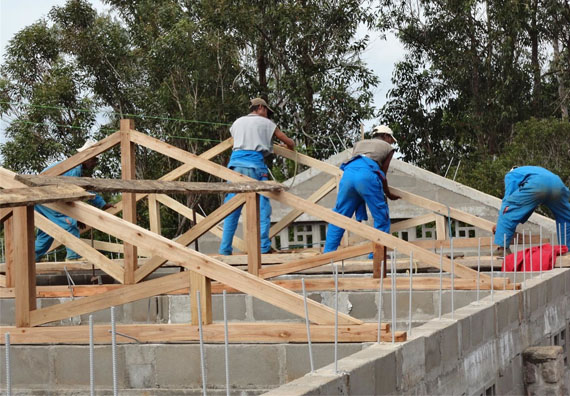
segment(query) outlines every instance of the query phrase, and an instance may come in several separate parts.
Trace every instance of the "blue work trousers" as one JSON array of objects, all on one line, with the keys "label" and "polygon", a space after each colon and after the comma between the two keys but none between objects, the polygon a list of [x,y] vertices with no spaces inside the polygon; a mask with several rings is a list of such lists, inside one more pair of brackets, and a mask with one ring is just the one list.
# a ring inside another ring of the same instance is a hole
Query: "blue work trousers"
[{"label": "blue work trousers", "polygon": [[[268,253],[271,249],[271,242],[269,238],[269,234],[272,209],[268,198],[260,195],[260,233],[261,253]],[[237,227],[242,208],[241,206],[224,219],[222,240],[219,249],[219,253],[223,255],[231,255],[233,250],[232,245],[233,238]],[[267,170],[258,168],[242,167],[235,166],[229,168],[235,171],[252,178],[262,181],[268,180]],[[224,203],[232,198],[236,195],[232,193],[226,196]]]},{"label": "blue work trousers", "polygon": [[551,210],[555,218],[558,232],[558,244],[565,245],[570,248],[570,205],[569,201],[570,193],[569,189],[565,186],[559,177],[549,172],[542,174],[529,176],[517,190],[507,197],[503,198],[503,209],[499,215],[494,241],[495,245],[503,247],[505,239],[508,247],[518,224],[523,223],[528,219],[537,206],[543,204]]},{"label": "blue work trousers", "polygon": [[[344,173],[339,184],[339,189],[336,203],[334,211],[350,218],[352,217],[358,207],[366,203],[371,213],[374,220],[374,228],[387,233],[390,233],[390,226],[389,209],[385,199],[382,184],[381,176],[366,163],[364,159],[355,159],[344,168]],[[332,224],[328,224],[324,253],[334,251],[338,248],[345,230]]]},{"label": "blue work trousers", "polygon": [[[53,210],[40,205],[36,205],[35,210],[46,218],[73,235],[78,238],[80,237],[80,232],[76,220]],[[36,262],[40,260],[42,256],[44,256],[51,246],[54,240],[50,235],[39,229],[38,230],[35,242],[35,252]],[[67,254],[66,259],[71,260],[81,258],[78,254],[67,247]]]}]

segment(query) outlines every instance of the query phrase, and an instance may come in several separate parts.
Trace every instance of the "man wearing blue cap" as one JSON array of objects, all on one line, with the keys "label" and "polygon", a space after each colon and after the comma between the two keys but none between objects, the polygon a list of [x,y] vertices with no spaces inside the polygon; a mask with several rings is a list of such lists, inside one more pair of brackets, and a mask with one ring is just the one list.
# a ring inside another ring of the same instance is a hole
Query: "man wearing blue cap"
[{"label": "man wearing blue cap", "polygon": [[570,192],[559,177],[553,173],[541,167],[535,166],[514,167],[505,176],[504,182],[505,186],[505,192],[498,218],[497,225],[492,228],[495,235],[494,244],[498,246],[498,253],[503,253],[505,248],[510,253],[509,246],[518,224],[525,223],[539,205],[543,204],[551,210],[556,220],[557,228],[560,232],[558,236],[559,244],[564,244],[570,247],[570,241],[567,236],[570,231],[570,205],[569,200]]}]

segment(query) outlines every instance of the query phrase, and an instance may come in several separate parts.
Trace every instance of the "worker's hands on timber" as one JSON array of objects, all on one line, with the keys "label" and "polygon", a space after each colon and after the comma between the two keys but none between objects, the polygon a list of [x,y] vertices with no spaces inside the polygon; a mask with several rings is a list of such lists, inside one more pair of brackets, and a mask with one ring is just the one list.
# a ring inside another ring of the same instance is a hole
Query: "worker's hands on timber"
[{"label": "worker's hands on timber", "polygon": [[77,223],[78,227],[80,230],[84,230],[86,227],[87,226],[83,223],[79,221]]},{"label": "worker's hands on timber", "polygon": [[103,206],[102,210],[106,210],[110,208],[115,208],[115,205],[114,205],[110,203],[107,203]]},{"label": "worker's hands on timber", "polygon": [[497,224],[493,225],[492,229],[492,233],[495,234],[496,232],[496,225]]},{"label": "worker's hands on timber", "polygon": [[390,200],[398,200],[402,198],[398,195],[392,193],[388,193],[387,196]]}]

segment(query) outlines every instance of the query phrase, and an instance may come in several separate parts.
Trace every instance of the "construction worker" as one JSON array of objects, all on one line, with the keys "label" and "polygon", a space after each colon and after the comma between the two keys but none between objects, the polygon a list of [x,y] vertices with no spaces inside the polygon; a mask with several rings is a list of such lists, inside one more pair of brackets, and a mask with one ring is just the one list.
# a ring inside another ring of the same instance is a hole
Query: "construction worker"
[{"label": "construction worker", "polygon": [[[357,221],[367,220],[366,209],[367,204],[374,220],[374,227],[379,230],[388,233],[390,232],[390,222],[388,205],[386,199],[396,200],[400,197],[390,192],[386,177],[391,160],[395,151],[392,144],[397,142],[388,126],[382,125],[374,128],[372,134],[372,139],[365,139],[358,142],[354,147],[352,157],[346,162],[342,164],[341,168],[344,172],[339,184],[337,199],[334,211],[348,217],[352,217],[355,212]],[[324,253],[335,251],[338,247],[345,230],[332,224],[328,224]]]},{"label": "construction worker", "polygon": [[[232,124],[230,131],[234,141],[232,154],[228,164],[228,168],[257,180],[268,180],[268,170],[263,159],[273,152],[272,138],[274,136],[285,144],[289,149],[293,150],[295,146],[294,141],[285,135],[270,118],[273,112],[264,99],[260,98],[255,98],[250,101],[249,114],[238,119]],[[260,225],[261,253],[269,253],[271,249],[271,243],[269,237],[271,207],[268,198],[260,196]],[[241,207],[225,218],[223,226],[223,235],[219,250],[219,254],[232,255],[232,242],[239,220]],[[236,194],[227,194],[226,202]]]},{"label": "construction worker", "polygon": [[494,244],[498,246],[497,253],[504,253],[505,247],[510,254],[509,245],[519,223],[525,223],[537,207],[542,204],[548,207],[554,215],[559,232],[558,239],[560,245],[564,244],[570,247],[570,241],[567,236],[570,232],[570,206],[569,202],[570,192],[559,177],[553,173],[541,167],[535,166],[523,166],[512,168],[505,176],[504,182],[505,186],[505,192],[496,226],[493,227],[494,239]]},{"label": "construction worker", "polygon": [[[34,210],[42,215],[68,232],[79,238],[80,234],[79,227],[77,220],[42,205],[36,205]],[[35,248],[36,262],[40,260],[46,253],[52,244],[54,239],[53,237],[38,229],[35,244]],[[95,168],[98,162],[97,157],[92,157],[81,164],[64,173],[63,176],[79,177],[84,176]],[[89,203],[101,209],[105,210],[114,206],[106,202],[101,196],[96,194],[94,198],[90,199]],[[66,261],[78,260],[82,258],[71,249],[67,248]],[[77,151],[79,152],[84,151],[95,143],[95,141],[89,140],[81,147]],[[57,163],[44,169],[44,171],[56,165]],[[85,226],[81,225],[82,229]]]}]

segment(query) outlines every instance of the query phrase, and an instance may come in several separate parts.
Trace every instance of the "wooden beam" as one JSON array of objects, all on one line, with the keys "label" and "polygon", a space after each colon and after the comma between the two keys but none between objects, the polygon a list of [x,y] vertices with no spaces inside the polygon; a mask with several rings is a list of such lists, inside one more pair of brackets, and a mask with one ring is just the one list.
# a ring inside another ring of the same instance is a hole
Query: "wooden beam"
[{"label": "wooden beam", "polygon": [[261,265],[260,226],[260,203],[259,196],[255,193],[246,193],[246,204],[245,231],[247,247],[248,261],[248,272],[253,275],[258,276]]},{"label": "wooden beam", "polygon": [[311,257],[289,262],[284,264],[267,266],[263,267],[260,271],[260,276],[264,278],[269,278],[277,276],[296,272],[311,268],[317,267],[325,264],[370,253],[372,250],[372,243],[366,243],[366,244],[344,248],[333,252],[326,253]]},{"label": "wooden beam", "polygon": [[384,270],[383,271],[383,277],[386,277],[386,249],[384,246],[377,244],[373,244],[373,278],[380,278],[382,274],[382,270],[381,267],[383,266]]},{"label": "wooden beam", "polygon": [[[125,241],[134,245],[143,245],[155,255],[163,257],[191,270],[228,285],[301,317],[305,316],[303,301],[302,297],[290,291],[274,285],[266,281],[202,254],[136,225],[128,223],[123,220],[82,202],[73,202],[69,203],[62,203],[48,204],[48,207],[74,218],[86,224],[95,225],[102,231],[120,238]],[[333,323],[335,314],[333,309],[309,300],[308,304],[309,317],[311,321],[321,324]],[[341,314],[338,319],[340,323],[363,323],[360,321],[347,315]]]},{"label": "wooden beam", "polygon": [[238,193],[268,191],[280,191],[288,189],[283,185],[273,181],[256,181],[237,183],[207,182],[190,182],[153,180],[107,179],[99,179],[87,177],[73,177],[63,176],[45,177],[41,175],[17,175],[16,180],[20,181],[30,187],[35,187],[62,186],[78,186],[85,190],[103,192],[123,192],[145,194],[153,194],[157,193],[170,194],[198,194],[221,193]]},{"label": "wooden beam", "polygon": [[30,322],[28,326],[38,326],[43,324],[68,318],[131,302],[145,298],[166,293],[175,290],[187,287],[190,283],[190,273],[187,271],[176,274],[165,276],[160,278],[144,282],[139,284],[108,291],[104,293],[82,298],[32,311],[30,315]]},{"label": "wooden beam", "polygon": [[311,157],[289,149],[282,146],[274,144],[274,153],[286,158],[290,159],[299,163],[310,167],[318,169],[324,172],[334,176],[340,176],[344,173],[337,166],[315,159]]},{"label": "wooden beam", "polygon": [[[302,323],[285,322],[281,323],[256,323],[228,323],[229,342],[234,343],[307,343],[306,325]],[[18,329],[14,327],[5,326],[0,328],[0,344],[4,343],[4,334],[9,331],[11,344],[89,344],[89,331],[88,326],[68,326],[64,328],[60,326]],[[186,324],[133,324],[133,325],[116,325],[116,332],[132,337],[142,343],[191,342],[199,342],[199,327]],[[360,325],[338,325],[338,342],[376,342],[378,323],[364,323]],[[203,326],[203,333],[204,341],[208,343],[224,343],[224,323],[215,323]],[[310,328],[312,342],[334,342],[334,325],[313,325]],[[111,344],[110,325],[94,325],[94,342],[98,344]],[[392,341],[387,324],[382,324],[381,337],[383,341]],[[406,332],[396,331],[395,336],[396,341],[401,342],[406,341]],[[132,343],[136,340],[118,335],[121,343]]]},{"label": "wooden beam", "polygon": [[0,207],[4,208],[22,206],[33,206],[33,205],[59,201],[66,201],[85,200],[93,197],[93,195],[76,186],[70,185],[66,186],[62,185],[51,185],[49,186],[16,188],[12,189],[4,189],[0,190]]},{"label": "wooden beam", "polygon": [[65,160],[42,172],[41,174],[47,176],[54,176],[62,174],[91,158],[95,157],[107,151],[120,143],[120,136],[119,132],[116,132],[111,135],[103,139],[87,149],[72,156]]},{"label": "wooden beam", "polygon": [[[131,141],[130,136],[131,130],[134,130],[134,121],[129,119],[120,119],[121,153],[121,158],[122,180],[131,180],[136,179],[135,154],[135,144]],[[138,258],[136,246],[124,241],[124,284],[134,284]],[[123,215],[123,219],[133,224],[137,224],[136,199],[136,194],[130,193],[122,193]]]},{"label": "wooden beam", "polygon": [[[272,238],[303,214],[303,212],[299,210],[292,210],[279,221],[270,228],[269,236]],[[337,180],[334,178],[332,178],[307,198],[308,201],[316,203],[326,196],[329,193],[336,188],[337,184]]]},{"label": "wooden beam", "polygon": [[[190,285],[191,317],[191,321],[192,325],[199,325],[198,308],[198,304],[200,304],[202,324],[211,324],[213,315],[212,310],[211,283],[210,279],[196,272],[190,271]],[[197,294],[198,290],[200,293],[200,301],[198,301]]]},{"label": "wooden beam", "polygon": [[[363,224],[291,194],[284,191],[279,193],[273,192],[261,192],[260,194],[292,207],[303,211],[321,219],[345,229],[374,242],[399,251],[401,253],[408,255],[412,253],[417,260],[424,261],[439,268],[439,256],[433,253],[417,247],[407,242]],[[133,131],[132,138],[136,143],[184,162],[192,162],[197,168],[216,176],[234,182],[238,181],[253,180],[246,176],[209,161],[204,160],[194,155],[155,139]],[[454,272],[457,277],[475,278],[477,273],[473,270],[451,262],[448,258],[443,258],[443,267],[446,272],[451,272],[451,265],[455,266]],[[481,282],[490,282],[490,277],[481,275]],[[475,219],[483,220],[474,216]]]},{"label": "wooden beam", "polygon": [[161,235],[161,222],[160,209],[160,205],[156,198],[156,194],[148,194],[148,200],[149,220],[150,230],[155,233]]},{"label": "wooden beam", "polygon": [[14,251],[13,252],[14,247],[13,243],[14,239],[13,228],[13,218],[11,215],[4,223],[4,230],[5,252],[5,267],[6,283],[4,287],[14,287],[14,272],[15,268]]},{"label": "wooden beam", "polygon": [[[204,219],[206,218],[172,198],[168,196],[163,194],[157,195],[157,200],[163,204],[176,212],[181,215],[193,221],[194,215],[195,215],[199,225]],[[232,246],[244,252],[247,252],[246,242],[242,239],[234,235]],[[217,237],[222,238],[223,231],[222,228],[217,226],[211,227],[208,231]],[[229,212],[222,217],[226,217],[230,212]],[[243,198],[243,203],[245,203],[245,198]],[[223,218],[220,218],[219,221],[223,220]],[[210,214],[208,217],[212,216]]]},{"label": "wooden beam", "polygon": [[[124,253],[124,249],[123,244],[103,241],[97,240],[92,240],[85,238],[81,238],[80,240],[99,251],[109,252],[116,253]],[[143,248],[138,248],[137,251],[138,256],[149,257],[152,255]]]},{"label": "wooden beam", "polygon": [[36,285],[35,264],[34,241],[34,208],[30,206],[18,207],[13,209],[13,249],[15,261],[14,282],[16,292],[15,299],[15,322],[17,327],[28,327],[32,325],[31,313],[36,307]]},{"label": "wooden beam", "polygon": [[447,219],[444,217],[440,215],[436,215],[435,222],[436,220],[436,239],[439,240],[446,240],[447,237],[446,232],[447,226],[446,228]]},{"label": "wooden beam", "polygon": [[418,216],[417,217],[404,220],[395,223],[391,223],[390,232],[397,232],[407,230],[410,228],[425,224],[436,220],[436,215],[430,212],[429,214]]},{"label": "wooden beam", "polygon": [[[208,217],[203,219],[195,226],[175,239],[176,242],[182,245],[187,246],[217,224],[222,219],[245,203],[245,197],[242,195],[236,195],[231,199],[213,212]],[[158,256],[154,256],[150,259],[138,269],[135,275],[135,281],[139,282],[167,261],[167,259]],[[158,200],[163,199],[159,195]]]}]

